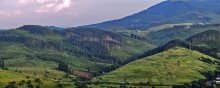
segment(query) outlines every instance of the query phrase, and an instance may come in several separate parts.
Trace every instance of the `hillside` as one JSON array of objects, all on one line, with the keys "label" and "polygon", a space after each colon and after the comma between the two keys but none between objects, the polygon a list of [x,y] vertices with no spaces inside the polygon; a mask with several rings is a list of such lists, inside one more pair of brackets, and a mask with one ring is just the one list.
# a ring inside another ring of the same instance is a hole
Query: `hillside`
[{"label": "hillside", "polygon": [[135,29],[133,30],[142,29],[147,29],[151,27],[157,26],[165,24],[169,24],[186,23],[219,23],[220,21],[219,2],[220,4],[219,0],[168,0],[151,7],[138,13],[122,18],[117,20],[109,21],[101,23],[85,26],[87,27],[103,29],[108,29],[121,27],[124,28]]},{"label": "hillside", "polygon": [[217,48],[220,47],[220,32],[215,30],[209,30],[204,32],[203,32],[193,36],[187,39],[187,41],[192,42],[190,43],[196,44],[200,46],[208,46],[213,48]]},{"label": "hillside", "polygon": [[[202,79],[206,78],[200,73],[212,71],[216,70],[217,65],[214,64],[215,59],[211,57],[196,51],[191,51],[185,48],[175,47],[176,48],[171,48],[167,50],[154,55],[142,58],[138,60],[132,62],[116,70],[99,77],[98,76],[95,80],[113,82],[120,82],[124,81],[131,82],[146,82],[162,84],[181,84],[190,82],[194,80]],[[203,61],[202,59],[210,60],[214,63],[208,63]]]},{"label": "hillside", "polygon": [[210,30],[218,30],[219,32],[220,25],[218,24],[214,24],[200,25],[197,24],[193,25],[186,25],[174,26],[169,28],[159,29],[161,30],[152,29],[154,30],[149,30],[148,34],[144,36],[148,38],[148,40],[147,41],[153,44],[160,45],[166,44],[168,42],[175,39],[180,39],[184,40],[192,36],[205,31]]},{"label": "hillside", "polygon": [[[7,86],[10,88],[22,88],[26,88],[31,86],[41,88],[41,87],[46,88],[44,87],[48,88],[51,88],[56,86],[56,79],[49,78],[36,76],[36,75],[29,74],[13,71],[4,70],[0,70],[0,86],[1,88],[5,88]],[[60,74],[59,74],[60,76],[62,75]],[[9,84],[11,86],[9,87]],[[15,87],[12,86],[17,86]]]},{"label": "hillside", "polygon": [[191,43],[195,46],[197,46],[201,48],[203,48],[202,51],[203,52],[212,56],[218,59],[220,59],[220,54],[219,56],[220,50],[220,34],[219,30],[210,30],[203,32],[195,35],[185,40]]},{"label": "hillside", "polygon": [[154,27],[151,28],[147,30],[131,30],[123,28],[111,29],[110,31],[118,33],[124,35],[132,37],[132,35],[134,35],[138,36],[140,40],[146,41],[157,46],[160,46],[165,44],[172,40],[176,39],[180,39],[184,40],[192,36],[205,31],[210,30],[215,30],[219,31],[220,25],[218,24],[196,24],[186,23],[182,23],[180,24],[167,24]]},{"label": "hillside", "polygon": [[152,49],[154,46],[146,42],[141,41],[137,40],[111,32],[101,30],[84,28],[77,28],[58,30],[51,29],[47,27],[32,25],[27,25],[16,29],[0,31],[0,46],[1,44],[0,58],[4,60],[6,64],[6,66],[11,68],[18,67],[32,68],[49,69],[54,69],[58,67],[58,63],[62,62],[69,65],[70,68],[79,70],[88,71],[86,70],[94,71],[98,71],[104,68],[115,64],[119,64],[125,60],[133,55]]}]

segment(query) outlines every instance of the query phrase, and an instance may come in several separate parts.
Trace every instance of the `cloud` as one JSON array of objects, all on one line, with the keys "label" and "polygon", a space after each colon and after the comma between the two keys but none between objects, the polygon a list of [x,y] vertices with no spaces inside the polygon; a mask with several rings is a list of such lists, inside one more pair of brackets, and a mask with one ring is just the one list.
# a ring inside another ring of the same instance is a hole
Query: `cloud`
[{"label": "cloud", "polygon": [[14,10],[16,11],[8,12],[4,11],[0,11],[0,16],[18,16],[22,14],[23,13],[19,10]]},{"label": "cloud", "polygon": [[63,9],[67,8],[71,6],[71,0],[63,0],[62,3],[57,4],[56,8],[55,6],[55,11],[59,11]]},{"label": "cloud", "polygon": [[28,3],[28,0],[18,0],[19,3],[24,4]]},{"label": "cloud", "polygon": [[61,0],[18,0],[18,3],[22,4],[35,3],[42,4],[50,2],[56,2]]},{"label": "cloud", "polygon": [[9,16],[10,14],[4,11],[0,11],[0,16]]},{"label": "cloud", "polygon": [[[59,12],[65,9],[70,8],[73,4],[73,0],[0,0],[0,3],[2,3],[0,7],[0,15],[5,15],[9,16],[16,13],[17,15],[23,13],[34,13],[32,12],[38,13],[42,13]],[[4,7],[9,7],[7,8],[2,8]],[[19,9],[19,13],[18,11]]]},{"label": "cloud", "polygon": [[40,13],[56,12],[58,12],[63,10],[63,9],[71,7],[72,3],[73,5],[72,0],[58,0],[60,1],[56,0],[51,1],[49,0],[36,0],[36,2],[41,3],[47,3],[43,5],[38,8],[35,12]]}]

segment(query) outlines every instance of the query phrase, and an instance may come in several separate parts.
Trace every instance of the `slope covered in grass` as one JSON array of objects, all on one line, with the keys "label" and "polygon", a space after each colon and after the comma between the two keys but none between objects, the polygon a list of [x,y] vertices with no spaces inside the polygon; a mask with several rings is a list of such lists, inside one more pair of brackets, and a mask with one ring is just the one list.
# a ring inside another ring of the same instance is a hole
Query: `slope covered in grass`
[{"label": "slope covered in grass", "polygon": [[[60,77],[59,76],[64,76],[64,74],[65,73],[51,70],[46,70],[48,71],[48,75],[47,77],[45,76],[35,75],[28,73],[30,74],[25,73],[24,70],[34,72],[35,69],[31,69],[25,68],[27,69],[23,69],[22,72],[20,72],[9,70],[0,70],[0,88],[30,88],[57,88],[57,85],[61,85],[62,87],[63,88],[71,88],[75,85],[73,85],[69,83],[64,83],[60,81]],[[56,74],[57,76],[52,76],[55,78],[51,78],[51,74]],[[37,70],[35,70],[39,73],[42,73]],[[20,69],[19,69],[20,71],[22,70]],[[17,68],[16,70],[18,70]],[[41,72],[43,73],[45,72]]]},{"label": "slope covered in grass", "polygon": [[220,34],[219,30],[210,30],[203,32],[195,35],[185,40],[191,43],[193,45],[198,47],[203,48],[202,52],[206,53],[206,54],[214,57],[218,59],[220,59],[220,48],[219,50],[220,46]]},{"label": "slope covered in grass", "polygon": [[9,83],[10,82],[14,82],[12,81],[19,83],[20,81],[27,80],[25,81],[30,80],[40,79],[44,84],[51,84],[55,82],[55,80],[53,79],[47,78],[49,79],[47,79],[43,77],[39,77],[35,75],[31,75],[29,74],[16,72],[12,71],[4,70],[0,70],[0,80],[1,78],[0,83],[5,85]]},{"label": "slope covered in grass", "polygon": [[181,84],[190,82],[194,80],[202,79],[206,78],[201,74],[201,72],[205,72],[212,71],[216,70],[217,65],[213,63],[207,63],[200,60],[198,59],[201,58],[205,58],[213,61],[217,59],[215,59],[209,56],[208,56],[196,51],[191,51],[187,49],[178,47],[174,48],[172,48],[160,53],[147,57],[134,61],[116,70],[99,77],[93,80],[105,81],[112,82],[121,82],[125,80],[125,81],[130,82],[146,82],[164,84]]}]

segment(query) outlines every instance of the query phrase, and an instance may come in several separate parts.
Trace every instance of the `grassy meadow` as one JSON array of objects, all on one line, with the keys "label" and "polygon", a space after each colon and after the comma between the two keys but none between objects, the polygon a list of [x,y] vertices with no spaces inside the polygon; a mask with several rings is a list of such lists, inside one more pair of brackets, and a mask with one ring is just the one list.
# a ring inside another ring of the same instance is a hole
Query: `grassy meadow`
[{"label": "grassy meadow", "polygon": [[199,58],[203,57],[208,58],[211,60],[217,60],[213,58],[196,51],[191,51],[187,49],[178,47],[176,47],[160,53],[158,54],[143,58],[130,63],[116,70],[99,77],[98,77],[92,80],[94,81],[121,82],[125,81],[128,82],[138,82],[136,83],[143,82],[147,82],[159,84],[179,84],[188,83],[194,80],[202,79],[206,79],[205,78],[201,73],[201,72],[212,71],[216,70],[217,65],[213,64],[209,64],[199,60]]}]

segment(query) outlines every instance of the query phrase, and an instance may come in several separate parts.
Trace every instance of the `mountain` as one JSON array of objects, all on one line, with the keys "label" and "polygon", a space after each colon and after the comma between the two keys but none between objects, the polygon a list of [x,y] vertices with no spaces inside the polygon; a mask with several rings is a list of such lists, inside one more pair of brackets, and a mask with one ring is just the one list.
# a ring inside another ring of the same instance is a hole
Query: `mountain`
[{"label": "mountain", "polygon": [[56,30],[60,30],[64,29],[64,28],[53,26],[47,26],[48,28]]},{"label": "mountain", "polygon": [[[134,39],[114,33],[107,31],[88,28],[74,28],[59,30],[55,30],[48,27],[33,25],[26,25],[15,29],[0,31],[0,59],[4,60],[5,64],[8,68],[12,69],[31,70],[29,68],[41,70],[48,69],[55,70],[58,66],[58,64],[63,63],[68,65],[70,69],[85,71],[89,70],[92,71],[98,71],[109,66],[114,65],[120,64],[128,58],[136,54],[142,53],[151,49],[155,47],[154,46],[146,42]],[[22,69],[26,68],[28,69]]]},{"label": "mountain", "polygon": [[157,46],[160,46],[165,44],[175,39],[180,39],[184,40],[192,36],[205,31],[210,30],[218,30],[219,32],[220,26],[219,24],[197,24],[185,23],[181,23],[179,24],[167,24],[154,27],[150,28],[147,30],[132,30],[124,28],[120,28],[108,30],[110,31],[127,36],[134,37],[135,39],[135,37],[143,41],[146,41]]},{"label": "mountain", "polygon": [[[210,78],[210,75],[206,75],[209,74],[215,74],[214,71],[217,71],[218,64],[220,64],[219,47],[219,43],[220,33],[218,29],[214,30],[207,30],[203,32],[201,32],[190,37],[185,40],[178,40],[180,39],[173,40],[169,42],[164,45],[149,51],[141,55],[132,58],[123,66],[119,68],[101,76],[94,78],[93,81],[124,82],[122,81],[129,82],[135,82],[137,83],[142,82],[146,82],[154,84],[180,84],[191,83],[191,81],[193,81],[201,79]],[[203,28],[207,27],[208,28],[210,27],[204,26]]]},{"label": "mountain", "polygon": [[196,44],[200,46],[208,46],[213,48],[217,48],[220,47],[220,32],[216,30],[209,30],[204,32],[203,32],[193,36],[187,39],[187,41],[192,42],[190,43]]},{"label": "mountain", "polygon": [[218,59],[220,59],[220,48],[219,50],[220,46],[220,34],[219,30],[210,30],[203,32],[195,35],[185,40],[191,43],[193,45],[198,47],[203,48],[202,51],[200,49],[200,51],[205,53],[214,57]]},{"label": "mountain", "polygon": [[164,28],[157,30],[159,29],[153,29],[155,28],[148,30],[144,31],[140,31],[140,33],[141,33],[145,32],[146,34],[142,37],[146,37],[147,38],[146,42],[147,41],[153,44],[160,46],[167,43],[168,42],[175,39],[180,39],[184,40],[192,36],[205,31],[210,30],[218,30],[219,32],[220,25],[218,24],[213,24],[199,25],[195,24],[193,25],[184,25],[168,27],[169,28]]},{"label": "mountain", "polygon": [[[170,41],[164,45],[161,46],[157,48],[147,52],[141,56],[141,55],[139,56],[143,57],[155,54],[159,52],[163,51],[172,47],[182,47],[198,51],[210,56],[211,56],[217,59],[220,59],[220,54],[219,56],[220,50],[220,31],[218,27],[216,28],[217,27],[212,28],[208,27],[207,28],[203,27],[205,30],[199,28],[200,32],[196,31],[195,32],[189,31],[191,30],[185,30],[189,32],[189,33],[192,32],[190,35],[192,34],[195,34],[191,36],[192,37],[185,38],[183,36],[182,40],[178,39],[173,39],[175,40]],[[209,30],[209,29],[213,29],[214,30]],[[139,58],[135,58],[133,59],[137,59]],[[176,33],[178,32],[173,32]],[[198,33],[196,34],[193,33]],[[180,35],[179,33],[178,35]],[[204,32],[201,32],[202,31]]]},{"label": "mountain", "polygon": [[218,0],[168,0],[163,2],[149,8],[145,10],[135,14],[117,20],[109,21],[101,23],[90,25],[85,26],[87,27],[103,29],[122,28],[127,28],[136,30],[139,29],[148,29],[148,28],[160,25],[167,24],[187,23],[219,23],[220,21],[220,9],[219,4],[220,6],[220,1]]},{"label": "mountain", "polygon": [[[196,32],[192,33],[193,35],[191,37],[179,39],[175,39],[170,41],[164,45],[161,46],[157,48],[147,52],[140,57],[144,57],[149,55],[152,55],[165,50],[170,48],[171,47],[183,47],[189,49],[195,50],[205,54],[213,57],[217,59],[220,59],[220,54],[219,56],[220,50],[220,32],[219,28],[213,28],[207,27],[202,33],[200,29],[200,31],[199,33]],[[190,30],[186,30],[186,31],[191,32]],[[213,29],[214,30],[209,30],[209,29]],[[139,58],[135,58],[133,59],[137,59]],[[193,33],[197,33],[198,34],[195,34]]]},{"label": "mountain", "polygon": [[118,69],[106,74],[102,76],[96,77],[98,78],[93,79],[93,81],[97,81],[120,82],[133,82],[137,83],[142,82],[147,82],[153,84],[180,84],[189,83],[192,81],[207,78],[202,74],[206,72],[211,72],[215,71],[217,66],[215,63],[220,61],[218,60],[194,50],[192,51],[188,49],[179,47],[170,47],[170,48],[158,53],[148,56],[141,58],[119,68]]}]

